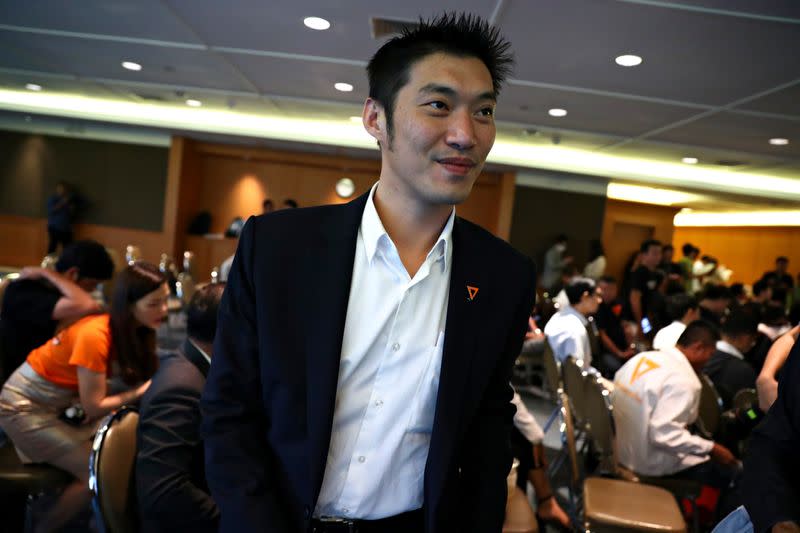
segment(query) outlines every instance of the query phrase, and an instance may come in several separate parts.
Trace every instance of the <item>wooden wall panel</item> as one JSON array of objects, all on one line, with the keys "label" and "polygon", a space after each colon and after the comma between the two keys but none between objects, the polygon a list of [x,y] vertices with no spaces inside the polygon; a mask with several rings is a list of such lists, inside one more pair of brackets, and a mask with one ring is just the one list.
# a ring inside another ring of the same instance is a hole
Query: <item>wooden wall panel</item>
[{"label": "wooden wall panel", "polygon": [[[40,264],[45,254],[47,243],[46,219],[42,218],[11,216],[2,215],[0,219],[0,265],[19,267]],[[125,249],[129,243],[141,247],[142,259],[157,264],[161,253],[169,250],[167,240],[163,233],[150,231],[90,224],[76,224],[74,228],[75,239],[94,239],[113,251],[120,261],[124,261]]]},{"label": "wooden wall panel", "polygon": [[615,225],[620,224],[652,228],[652,237],[664,243],[671,243],[673,239],[673,219],[679,208],[659,206],[607,199],[606,203],[602,234],[602,240],[608,261],[607,270],[608,274],[621,278],[624,268],[625,260],[642,244],[634,239],[620,239],[619,235],[633,235],[637,232],[625,232],[615,231]]},{"label": "wooden wall panel", "polygon": [[730,281],[751,284],[762,276],[764,272],[774,269],[774,259],[782,254],[790,259],[789,272],[795,275],[800,271],[800,228],[796,227],[676,227],[674,233],[673,244],[678,251],[687,241],[701,249],[701,255],[712,255],[734,272]]}]

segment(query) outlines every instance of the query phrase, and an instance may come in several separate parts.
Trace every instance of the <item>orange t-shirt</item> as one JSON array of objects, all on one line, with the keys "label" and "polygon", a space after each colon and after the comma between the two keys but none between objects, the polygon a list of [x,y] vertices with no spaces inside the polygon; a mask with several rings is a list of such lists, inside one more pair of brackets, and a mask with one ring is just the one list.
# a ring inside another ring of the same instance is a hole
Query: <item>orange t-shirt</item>
[{"label": "orange t-shirt", "polygon": [[40,376],[57,385],[78,391],[77,366],[83,367],[98,373],[106,373],[111,349],[111,334],[108,314],[87,316],[56,334],[52,339],[29,354],[27,362]]}]

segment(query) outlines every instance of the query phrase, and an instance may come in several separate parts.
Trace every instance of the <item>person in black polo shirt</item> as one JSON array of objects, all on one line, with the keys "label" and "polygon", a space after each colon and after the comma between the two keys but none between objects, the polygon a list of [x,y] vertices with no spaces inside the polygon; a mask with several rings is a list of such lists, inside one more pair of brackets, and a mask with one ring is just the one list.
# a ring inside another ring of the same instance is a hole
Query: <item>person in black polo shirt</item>
[{"label": "person in black polo shirt", "polygon": [[618,291],[616,280],[611,276],[602,276],[598,283],[598,288],[602,298],[602,302],[599,306],[595,318],[601,343],[602,356],[600,361],[596,363],[596,366],[606,378],[612,379],[615,373],[635,352],[627,340],[621,318],[623,304],[617,297]]},{"label": "person in black polo shirt", "polygon": [[662,256],[662,245],[659,240],[649,239],[642,243],[640,250],[640,266],[632,273],[630,291],[628,298],[628,317],[637,325],[637,338],[644,338],[648,332],[643,330],[642,322],[645,317],[649,319],[649,313],[653,297],[663,279],[663,275],[658,269]]},{"label": "person in black polo shirt", "polygon": [[112,278],[114,268],[113,262],[103,246],[93,240],[77,241],[65,248],[56,264],[55,271],[32,267],[24,269],[19,279],[11,283],[5,291],[0,312],[0,352],[2,356],[2,383],[22,363],[30,352],[53,337],[59,323],[68,323],[100,309],[90,295],[99,282]]}]

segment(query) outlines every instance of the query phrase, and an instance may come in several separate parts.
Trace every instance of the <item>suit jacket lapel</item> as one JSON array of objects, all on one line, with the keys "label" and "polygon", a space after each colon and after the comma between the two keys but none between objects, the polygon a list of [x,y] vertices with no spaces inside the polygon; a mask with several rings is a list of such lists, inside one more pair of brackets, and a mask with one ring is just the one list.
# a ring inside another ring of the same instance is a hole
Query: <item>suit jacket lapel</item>
[{"label": "suit jacket lapel", "polygon": [[206,379],[210,368],[210,364],[203,355],[187,337],[182,344],[182,350],[183,354],[190,362],[196,366],[203,376]]},{"label": "suit jacket lapel", "polygon": [[455,442],[462,428],[459,416],[463,411],[467,385],[473,359],[477,348],[475,342],[478,329],[485,312],[489,309],[488,302],[490,294],[489,274],[481,257],[469,236],[469,229],[456,217],[453,233],[453,256],[445,333],[445,338],[433,430],[425,474],[425,499],[427,506],[439,496],[430,492],[441,490],[444,478],[448,471]]},{"label": "suit jacket lapel", "polygon": [[306,345],[306,420],[308,431],[308,453],[313,503],[317,499],[323,478],[330,441],[338,380],[340,357],[353,268],[357,237],[364,208],[368,197],[368,193],[333,212],[333,216],[320,222],[320,234],[317,242],[310,242],[307,251],[308,255],[303,262],[307,271],[298,273],[297,278],[302,285],[298,300],[304,308],[309,335]]}]

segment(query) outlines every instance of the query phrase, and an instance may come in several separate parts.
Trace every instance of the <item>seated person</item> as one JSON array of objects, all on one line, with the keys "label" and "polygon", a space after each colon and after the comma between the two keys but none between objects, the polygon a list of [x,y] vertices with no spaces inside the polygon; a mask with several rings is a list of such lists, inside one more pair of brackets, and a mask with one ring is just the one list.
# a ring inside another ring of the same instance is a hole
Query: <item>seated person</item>
[{"label": "seated person", "polygon": [[556,286],[557,290],[555,295],[552,300],[555,305],[556,303],[559,309],[569,305],[569,301],[566,295],[565,289],[571,280],[578,276],[577,268],[573,265],[568,265],[562,270],[559,284]]},{"label": "seated person", "polygon": [[[701,384],[697,374],[714,352],[719,335],[713,326],[703,321],[695,321],[688,325],[675,346],[661,351],[642,352],[631,359],[616,373],[612,401],[617,432],[616,439],[620,464],[641,475],[650,476],[671,476],[696,480],[726,491],[737,472],[738,462],[730,451],[724,446],[691,433],[687,427],[696,421],[700,402]],[[736,499],[735,494],[725,494],[721,499],[725,502],[720,510],[727,512]]]},{"label": "seated person", "polygon": [[602,360],[594,366],[599,366],[601,372],[606,378],[613,379],[614,374],[628,358],[634,355],[634,351],[627,339],[621,318],[623,303],[617,298],[618,290],[615,278],[608,276],[602,276],[598,282],[598,287],[602,300],[595,317],[601,344]]},{"label": "seated person", "polygon": [[725,286],[708,284],[704,288],[699,297],[700,318],[709,322],[718,327],[721,325],[723,319],[726,315],[731,298],[729,290]]},{"label": "seated person", "polygon": [[[800,343],[795,342],[794,347],[788,355],[778,390],[777,398],[764,419],[752,432],[747,455],[744,462],[743,489],[743,501],[752,521],[755,532],[800,531],[800,456],[797,451],[800,447]],[[783,341],[788,345],[793,336],[788,335],[776,341],[776,346]],[[794,329],[796,339],[798,328]]]},{"label": "seated person", "polygon": [[749,313],[741,312],[735,312],[728,317],[721,328],[722,339],[716,343],[716,350],[704,367],[703,372],[710,377],[723,402],[723,408],[728,409],[732,407],[732,401],[735,394],[742,389],[755,388],[756,384],[756,374],[752,367],[744,358],[744,354],[752,348],[755,342],[757,325],[755,320]]},{"label": "seated person", "polygon": [[23,270],[19,279],[10,283],[5,291],[0,312],[0,351],[3,355],[1,383],[23,363],[30,352],[45,343],[54,336],[57,326],[70,323],[90,313],[100,311],[90,294],[99,282],[110,279],[114,271],[113,262],[104,247],[95,241],[76,241],[65,247],[55,266],[55,271],[38,268],[27,268]]},{"label": "seated person", "polygon": [[187,310],[187,337],[179,350],[162,354],[160,366],[141,402],[137,438],[136,480],[141,529],[148,532],[171,531],[215,532],[218,528],[219,512],[209,493],[205,479],[203,445],[199,432],[200,418],[200,399],[210,365],[216,328],[217,312],[225,283],[204,285],[193,295]]},{"label": "seated person", "polygon": [[678,339],[685,329],[688,324],[700,318],[700,314],[697,301],[695,297],[685,293],[679,293],[669,297],[667,301],[667,311],[672,321],[672,323],[658,331],[655,336],[653,342],[653,350],[659,350],[674,347]]},{"label": "seated person", "polygon": [[[147,388],[158,364],[155,348],[155,331],[166,318],[169,290],[164,277],[153,264],[135,263],[120,273],[114,290],[110,314],[91,315],[58,332],[53,339],[31,352],[26,361],[11,376],[0,392],[0,426],[11,439],[23,463],[45,463],[53,465],[76,476],[76,480],[64,490],[39,525],[40,531],[54,531],[89,505],[88,466],[92,437],[98,419],[112,411],[138,400]],[[59,415],[79,401],[87,419],[66,421]],[[114,394],[108,390],[107,379],[120,378],[130,389]]]},{"label": "seated person", "polygon": [[589,278],[575,277],[564,287],[570,305],[560,309],[547,323],[544,330],[545,335],[557,360],[563,363],[567,357],[571,356],[583,362],[583,367],[588,368],[591,364],[593,354],[592,337],[593,333],[588,317],[596,313],[600,303],[600,299],[595,282]]},{"label": "seated person", "polygon": [[533,486],[537,502],[536,517],[541,522],[552,523],[563,528],[571,529],[569,518],[555,498],[547,476],[547,467],[543,443],[544,435],[542,429],[522,401],[519,394],[515,392],[512,401],[516,408],[513,423],[511,442],[514,455],[520,462],[518,469],[517,485],[523,492],[527,494],[527,482],[530,481]]}]

